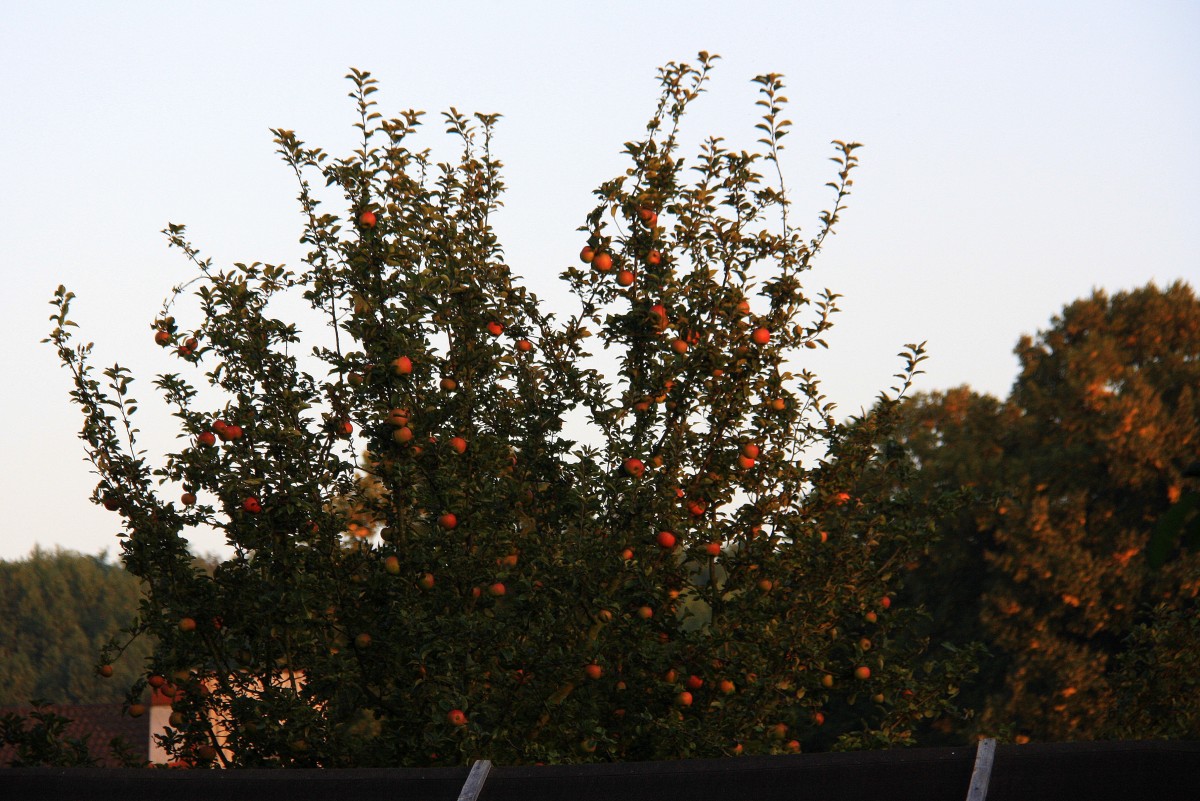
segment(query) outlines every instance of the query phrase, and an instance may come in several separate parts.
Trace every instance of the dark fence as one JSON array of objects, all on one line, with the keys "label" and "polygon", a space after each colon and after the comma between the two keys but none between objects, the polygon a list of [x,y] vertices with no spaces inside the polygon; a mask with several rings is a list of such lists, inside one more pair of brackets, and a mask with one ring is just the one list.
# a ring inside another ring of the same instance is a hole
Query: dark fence
[{"label": "dark fence", "polygon": [[[966,798],[976,754],[975,747],[965,747],[642,763],[532,767],[494,767],[478,801],[861,801],[962,801]],[[55,799],[215,801],[455,801],[467,777],[468,768],[327,770],[158,770],[37,768],[0,770],[0,800]],[[1059,801],[1200,800],[1200,742],[1166,742],[1049,743],[997,748],[987,796],[988,801]]]}]

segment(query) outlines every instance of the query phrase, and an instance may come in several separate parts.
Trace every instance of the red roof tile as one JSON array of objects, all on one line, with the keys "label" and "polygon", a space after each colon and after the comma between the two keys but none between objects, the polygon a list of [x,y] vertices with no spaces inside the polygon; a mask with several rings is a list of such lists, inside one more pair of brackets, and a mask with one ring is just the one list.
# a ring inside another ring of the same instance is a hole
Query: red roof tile
[{"label": "red roof tile", "polygon": [[[130,753],[142,760],[148,760],[149,738],[149,715],[133,719],[122,712],[121,704],[85,704],[81,705],[50,705],[42,709],[72,720],[64,731],[64,738],[86,738],[90,754],[101,767],[121,767],[110,752],[109,743],[113,738],[120,737],[130,748]],[[29,706],[0,706],[0,717],[10,713],[27,716],[34,709]],[[0,766],[7,766],[16,754],[12,747],[0,745]]]}]

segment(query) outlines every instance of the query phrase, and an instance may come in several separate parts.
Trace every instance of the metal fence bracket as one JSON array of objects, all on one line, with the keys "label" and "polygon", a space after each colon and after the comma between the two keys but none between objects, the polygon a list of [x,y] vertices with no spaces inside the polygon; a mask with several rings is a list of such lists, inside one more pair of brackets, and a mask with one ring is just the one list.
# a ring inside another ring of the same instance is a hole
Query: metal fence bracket
[{"label": "metal fence bracket", "polygon": [[491,760],[477,760],[471,767],[469,774],[458,796],[458,801],[477,801],[493,765]]},{"label": "metal fence bracket", "polygon": [[997,741],[993,738],[986,738],[979,741],[977,748],[973,771],[966,799],[970,801],[985,801],[993,765]]}]

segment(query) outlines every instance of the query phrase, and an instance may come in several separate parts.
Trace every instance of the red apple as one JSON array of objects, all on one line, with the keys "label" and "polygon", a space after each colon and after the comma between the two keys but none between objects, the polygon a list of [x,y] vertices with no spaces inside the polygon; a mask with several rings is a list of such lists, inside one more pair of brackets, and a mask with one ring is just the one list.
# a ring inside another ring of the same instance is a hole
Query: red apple
[{"label": "red apple", "polygon": [[721,542],[710,542],[705,545],[705,550],[706,554],[712,557],[720,556],[721,552]]},{"label": "red apple", "polygon": [[624,460],[623,465],[624,471],[629,475],[635,478],[640,478],[644,475],[645,469],[644,463],[638,458],[631,457]]},{"label": "red apple", "polygon": [[516,342],[516,346],[518,351],[526,353],[532,351],[533,347],[532,343],[526,339],[521,339]]},{"label": "red apple", "polygon": [[489,321],[486,327],[488,332],[493,336],[498,336],[502,334],[504,330],[504,328],[502,324],[496,321]]},{"label": "red apple", "polygon": [[215,445],[216,441],[216,437],[212,431],[205,431],[198,434],[197,441],[200,446],[211,447]]},{"label": "red apple", "polygon": [[871,674],[870,668],[866,666],[859,666],[854,671],[855,678],[861,680],[866,680],[870,678]]},{"label": "red apple", "polygon": [[366,228],[374,228],[377,223],[377,219],[376,215],[373,211],[367,210],[361,213],[359,220],[362,226]]},{"label": "red apple", "polygon": [[669,323],[667,316],[667,312],[664,306],[660,304],[656,304],[650,308],[650,314],[653,319],[653,326],[659,332],[665,331]]},{"label": "red apple", "polygon": [[98,666],[97,672],[100,676],[105,678],[109,678],[113,675],[114,671],[112,666],[108,664]]},{"label": "red apple", "polygon": [[194,505],[197,501],[197,497],[194,493],[188,492],[184,492],[181,497],[181,501],[184,505],[189,506]]},{"label": "red apple", "polygon": [[683,691],[676,696],[676,703],[678,706],[685,707],[690,706],[693,702],[693,697],[691,692]]},{"label": "red apple", "polygon": [[424,590],[431,590],[435,584],[434,576],[430,573],[424,573],[418,580],[418,586]]},{"label": "red apple", "polygon": [[765,345],[770,341],[771,335],[770,330],[765,327],[759,327],[753,331],[751,338],[754,343],[760,345]]},{"label": "red apple", "polygon": [[601,666],[593,663],[586,666],[584,670],[585,674],[589,679],[596,680],[600,679],[603,674],[603,670]]},{"label": "red apple", "polygon": [[605,273],[611,270],[613,265],[613,261],[611,255],[604,252],[596,253],[592,261],[592,267],[599,272]]},{"label": "red apple", "polygon": [[354,642],[355,646],[361,650],[369,647],[371,643],[372,639],[370,635],[366,633],[361,633],[356,636]]},{"label": "red apple", "polygon": [[170,333],[164,330],[160,330],[156,332],[154,339],[156,343],[161,346],[165,347],[169,345],[171,341],[171,337]]},{"label": "red apple", "polygon": [[464,712],[459,709],[454,709],[449,712],[447,717],[450,723],[455,726],[464,726],[467,722],[467,718]]},{"label": "red apple", "polygon": [[500,582],[495,582],[488,587],[488,593],[494,597],[500,597],[506,595],[506,588],[504,584]]},{"label": "red apple", "polygon": [[657,536],[657,542],[660,547],[668,550],[672,549],[676,546],[677,538],[672,532],[663,530],[659,532]]},{"label": "red apple", "polygon": [[400,356],[393,360],[391,364],[396,375],[406,375],[411,374],[413,367],[412,360],[407,356]]},{"label": "red apple", "polygon": [[459,436],[455,436],[449,440],[449,444],[452,450],[459,454],[464,454],[468,447],[467,441],[463,438]]},{"label": "red apple", "polygon": [[581,251],[579,256],[581,261],[588,264],[592,263],[596,255],[595,249],[590,246],[585,246]]},{"label": "red apple", "polygon": [[623,287],[629,287],[635,282],[635,274],[629,270],[622,270],[618,272],[616,280],[618,284]]},{"label": "red apple", "polygon": [[395,555],[391,555],[386,557],[383,562],[385,571],[392,575],[398,575],[401,571],[400,559]]},{"label": "red apple", "polygon": [[662,260],[662,254],[657,250],[652,250],[647,254],[646,261],[649,266],[657,266],[661,264]]},{"label": "red apple", "polygon": [[438,517],[438,524],[444,529],[451,530],[457,527],[458,523],[458,519],[454,513],[447,512]]},{"label": "red apple", "polygon": [[687,679],[685,683],[686,687],[690,690],[698,690],[702,687],[704,683],[703,679],[693,673]]},{"label": "red apple", "polygon": [[182,632],[190,632],[196,630],[196,621],[190,617],[184,617],[179,620],[178,627]]},{"label": "red apple", "polygon": [[751,459],[756,459],[760,454],[760,449],[758,445],[754,443],[745,443],[741,449],[742,455]]},{"label": "red apple", "polygon": [[262,507],[260,501],[255,497],[251,496],[243,500],[242,506],[245,511],[251,514],[256,514],[262,511]]}]

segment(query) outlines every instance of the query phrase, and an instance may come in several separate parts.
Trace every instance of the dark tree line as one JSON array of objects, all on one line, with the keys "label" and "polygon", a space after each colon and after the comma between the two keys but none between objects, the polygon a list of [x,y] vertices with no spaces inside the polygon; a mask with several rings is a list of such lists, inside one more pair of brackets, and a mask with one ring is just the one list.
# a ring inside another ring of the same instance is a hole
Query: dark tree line
[{"label": "dark tree line", "polygon": [[150,651],[150,643],[143,639],[134,642],[121,658],[114,661],[112,676],[107,678],[97,672],[100,651],[110,638],[134,619],[140,598],[139,581],[120,566],[103,558],[66,551],[49,552],[35,549],[26,559],[0,563],[0,705],[23,705],[36,698],[62,704],[111,702],[120,704],[128,689],[143,671],[143,661]]}]

